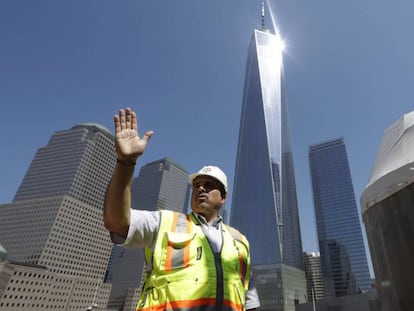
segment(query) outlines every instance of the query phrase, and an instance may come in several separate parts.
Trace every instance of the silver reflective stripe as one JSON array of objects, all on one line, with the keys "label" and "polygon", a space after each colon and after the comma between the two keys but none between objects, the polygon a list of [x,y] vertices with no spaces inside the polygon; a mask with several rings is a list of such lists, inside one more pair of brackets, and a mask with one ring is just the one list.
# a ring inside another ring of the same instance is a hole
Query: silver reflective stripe
[{"label": "silver reflective stripe", "polygon": [[226,226],[229,230],[233,238],[234,239],[238,241],[242,241],[240,235],[240,233],[235,229],[231,227],[227,226]]},{"label": "silver reflective stripe", "polygon": [[183,249],[173,249],[172,254],[172,259],[171,268],[175,268],[184,267],[185,263],[184,262],[184,252],[185,248],[181,248]]},{"label": "silver reflective stripe", "polygon": [[[171,268],[178,268],[186,266],[189,263],[184,261],[186,261],[185,254],[185,252],[189,246],[190,245],[186,245],[185,247],[178,249],[174,248],[172,249],[171,264]],[[189,224],[187,220],[187,215],[179,213],[176,225],[175,232],[180,233],[186,233],[187,231],[187,225],[190,225]]]},{"label": "silver reflective stripe", "polygon": [[175,232],[181,233],[185,233],[187,229],[187,215],[180,213],[179,214],[175,230]]}]

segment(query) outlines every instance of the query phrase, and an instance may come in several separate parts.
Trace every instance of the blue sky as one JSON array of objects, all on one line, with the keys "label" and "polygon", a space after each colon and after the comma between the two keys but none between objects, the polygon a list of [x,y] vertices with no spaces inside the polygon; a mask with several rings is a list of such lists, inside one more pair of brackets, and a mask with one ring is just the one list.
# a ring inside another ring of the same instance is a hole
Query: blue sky
[{"label": "blue sky", "polygon": [[[140,132],[151,129],[156,132],[139,164],[169,156],[192,173],[205,164],[217,164],[227,172],[232,190],[247,48],[254,28],[260,28],[260,0],[244,0],[202,1],[198,0],[145,0],[101,1],[83,0],[59,1],[2,0],[0,4],[0,126],[3,145],[0,155],[0,203],[11,202],[37,149],[46,145],[52,133],[85,122],[97,122],[113,130],[112,118],[119,108],[129,106],[137,110]],[[314,216],[307,151],[309,145],[342,136],[346,143],[358,206],[360,196],[369,179],[383,131],[404,114],[412,110],[414,94],[414,43],[412,39],[414,2],[406,0],[397,1],[373,0],[352,1],[348,0],[268,0],[287,47],[284,58],[284,66],[304,250],[317,250]]]}]

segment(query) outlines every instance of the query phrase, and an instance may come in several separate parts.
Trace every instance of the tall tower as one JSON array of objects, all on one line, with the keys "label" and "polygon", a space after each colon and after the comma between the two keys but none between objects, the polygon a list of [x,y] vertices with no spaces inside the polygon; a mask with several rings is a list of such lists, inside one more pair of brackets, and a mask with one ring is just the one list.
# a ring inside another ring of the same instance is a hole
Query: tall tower
[{"label": "tall tower", "polygon": [[[190,190],[189,177],[188,172],[178,164],[169,158],[164,158],[144,165],[140,170],[139,176],[134,179],[132,185],[132,208],[140,210],[149,210],[153,211],[157,210],[166,209],[185,213],[187,209]],[[107,282],[112,283],[112,289],[108,305],[108,309],[119,310],[125,303],[128,289],[141,287],[140,286],[144,264],[143,250],[138,248],[128,249],[118,246],[114,246],[111,258],[111,265],[108,270]]]},{"label": "tall tower", "polygon": [[[104,196],[115,165],[115,158],[113,136],[108,130],[97,124],[81,124],[70,129],[54,133],[45,147],[39,148],[16,194],[12,203],[0,206],[0,241],[8,252],[8,259],[26,264],[44,267],[58,278],[66,278],[67,285],[54,292],[43,292],[46,300],[44,308],[63,307],[55,304],[64,301],[64,308],[73,309],[86,307],[85,302],[91,301],[95,288],[103,287],[103,281],[112,245],[103,223],[102,211]],[[55,300],[45,297],[48,296],[56,296]]]},{"label": "tall tower", "polygon": [[[276,304],[282,306],[280,310],[290,310],[287,306],[302,301],[307,288],[304,279],[301,238],[292,155],[291,150],[287,108],[283,88],[281,39],[266,29],[254,30],[248,52],[241,117],[230,222],[231,225],[241,230],[250,241],[252,262],[256,283],[262,303],[262,309],[274,309]],[[296,271],[301,284],[301,290],[288,290],[287,278],[282,277],[288,271]]]},{"label": "tall tower", "polygon": [[343,138],[340,138],[309,146],[309,158],[318,236],[325,287],[325,296],[330,297],[337,297],[356,293],[358,289],[365,290],[370,288],[370,277],[360,222],[345,145]]}]

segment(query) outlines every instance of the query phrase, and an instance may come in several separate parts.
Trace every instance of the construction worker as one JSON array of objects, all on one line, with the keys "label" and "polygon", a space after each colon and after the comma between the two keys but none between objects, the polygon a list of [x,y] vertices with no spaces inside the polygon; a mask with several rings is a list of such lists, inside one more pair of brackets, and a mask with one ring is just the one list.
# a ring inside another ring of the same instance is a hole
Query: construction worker
[{"label": "construction worker", "polygon": [[219,211],[227,196],[227,177],[217,166],[206,166],[196,173],[189,176],[192,187],[191,202],[192,213],[188,215],[165,210],[159,211],[131,210],[131,182],[136,161],[143,153],[153,133],[148,130],[141,139],[137,129],[137,118],[135,112],[128,108],[122,109],[114,116],[115,130],[115,142],[117,162],[105,199],[104,210],[104,225],[110,231],[113,242],[130,247],[143,247],[146,261],[145,272],[145,280],[136,310],[149,311],[177,310],[230,311],[252,310],[260,306],[259,298],[251,280],[249,244],[246,238],[237,230],[223,224]]}]

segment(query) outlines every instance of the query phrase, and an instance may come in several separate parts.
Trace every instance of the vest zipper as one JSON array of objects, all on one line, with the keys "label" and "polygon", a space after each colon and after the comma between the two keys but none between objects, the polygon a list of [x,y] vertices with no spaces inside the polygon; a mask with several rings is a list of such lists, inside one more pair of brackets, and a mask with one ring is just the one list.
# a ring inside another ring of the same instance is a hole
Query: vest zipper
[{"label": "vest zipper", "polygon": [[221,253],[214,253],[215,262],[216,270],[216,277],[217,281],[216,288],[217,289],[216,294],[216,311],[221,311],[222,309],[224,298],[223,277],[223,272],[221,260]]},{"label": "vest zipper", "polygon": [[221,254],[224,242],[223,235],[223,231],[221,227],[221,225],[219,229],[221,233],[222,242],[221,245],[220,250],[218,253],[214,252],[213,248],[207,234],[206,235],[205,229],[202,224],[200,226],[207,240],[214,257],[216,272],[216,303],[215,310],[218,311],[222,311],[223,304],[224,300],[224,288],[223,271],[221,259]]}]

